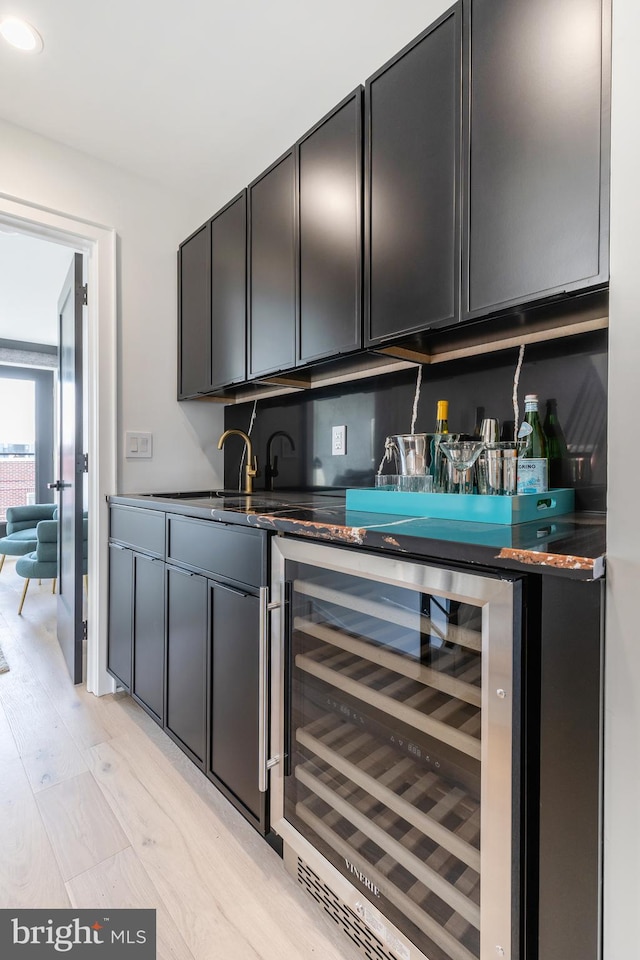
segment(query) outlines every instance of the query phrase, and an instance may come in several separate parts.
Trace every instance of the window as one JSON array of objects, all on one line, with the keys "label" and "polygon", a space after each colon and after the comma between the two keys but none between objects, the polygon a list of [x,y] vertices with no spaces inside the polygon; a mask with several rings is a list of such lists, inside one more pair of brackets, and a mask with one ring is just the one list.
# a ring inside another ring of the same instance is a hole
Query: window
[{"label": "window", "polygon": [[5,521],[7,507],[38,502],[51,502],[52,496],[46,485],[53,478],[53,458],[54,386],[53,371],[31,368],[0,365],[0,410],[4,413],[0,418],[0,522]]}]

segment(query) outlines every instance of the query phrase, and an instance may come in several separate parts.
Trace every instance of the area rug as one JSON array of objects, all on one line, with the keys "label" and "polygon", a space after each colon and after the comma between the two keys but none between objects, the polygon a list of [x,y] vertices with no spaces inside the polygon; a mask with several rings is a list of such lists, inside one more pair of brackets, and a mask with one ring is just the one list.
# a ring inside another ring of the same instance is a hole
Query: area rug
[{"label": "area rug", "polygon": [[2,649],[0,647],[0,674],[7,672],[11,669],[10,668],[4,656]]}]

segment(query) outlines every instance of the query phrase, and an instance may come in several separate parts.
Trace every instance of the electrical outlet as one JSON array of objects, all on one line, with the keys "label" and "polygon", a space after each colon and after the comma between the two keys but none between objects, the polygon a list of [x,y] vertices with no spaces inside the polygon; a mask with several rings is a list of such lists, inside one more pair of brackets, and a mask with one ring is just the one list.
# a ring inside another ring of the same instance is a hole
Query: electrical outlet
[{"label": "electrical outlet", "polygon": [[346,425],[332,426],[332,456],[341,455],[346,455],[346,438],[347,430]]}]

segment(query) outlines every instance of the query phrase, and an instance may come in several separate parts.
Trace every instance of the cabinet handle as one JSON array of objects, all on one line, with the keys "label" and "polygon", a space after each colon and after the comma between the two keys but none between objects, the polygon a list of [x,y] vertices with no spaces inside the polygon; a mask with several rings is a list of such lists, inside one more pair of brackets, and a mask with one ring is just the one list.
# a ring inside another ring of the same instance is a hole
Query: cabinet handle
[{"label": "cabinet handle", "polygon": [[259,669],[258,736],[259,740],[258,775],[258,790],[263,793],[268,789],[268,770],[279,762],[279,756],[269,759],[269,721],[268,712],[269,698],[268,694],[269,674],[269,612],[280,607],[280,602],[269,602],[269,587],[261,587],[259,591]]},{"label": "cabinet handle", "polygon": [[230,593],[243,598],[243,599],[250,598],[252,595],[246,592],[219,582],[214,580],[212,582],[214,590],[223,590]]},{"label": "cabinet handle", "polygon": [[281,585],[282,591],[281,638],[283,662],[284,686],[283,692],[284,702],[284,743],[283,747],[284,761],[284,777],[291,777],[292,769],[291,757],[292,753],[292,735],[293,663],[291,609],[292,585],[291,581],[284,581]]}]

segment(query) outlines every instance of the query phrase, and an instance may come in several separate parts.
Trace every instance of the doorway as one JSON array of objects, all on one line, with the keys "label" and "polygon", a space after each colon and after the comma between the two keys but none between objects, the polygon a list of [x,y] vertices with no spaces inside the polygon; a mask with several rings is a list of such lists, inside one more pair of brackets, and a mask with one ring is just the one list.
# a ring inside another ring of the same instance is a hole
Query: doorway
[{"label": "doorway", "polygon": [[107,495],[116,489],[116,334],[115,231],[57,212],[52,212],[26,202],[0,197],[0,228],[51,241],[67,248],[69,253],[77,249],[86,255],[88,288],[86,361],[87,441],[88,460],[91,466],[87,484],[87,502],[89,515],[88,604],[91,614],[87,639],[86,685],[88,690],[98,695],[113,692],[115,684],[106,671],[107,575],[105,559],[108,525]]},{"label": "doorway", "polygon": [[[0,422],[0,506],[21,508],[26,523],[29,506],[36,503],[33,528],[45,504],[47,524],[37,525],[37,541],[23,558],[17,558],[16,571],[24,585],[18,614],[29,616],[34,590],[47,593],[50,582],[57,597],[49,615],[74,684],[83,681],[83,637],[86,618],[83,612],[84,524],[83,367],[82,345],[84,324],[84,254],[66,246],[4,228],[0,234],[0,347],[6,367],[0,367],[0,397],[3,393],[5,415]],[[20,334],[27,341],[17,344],[12,338]],[[56,372],[55,390],[51,372]]]}]

